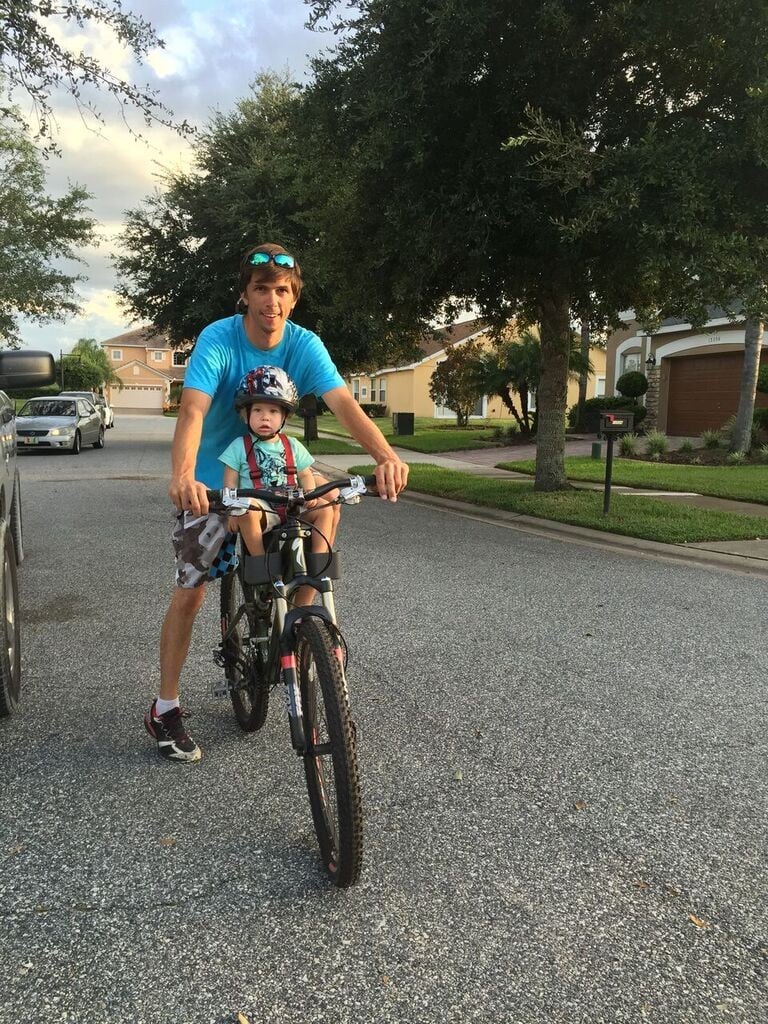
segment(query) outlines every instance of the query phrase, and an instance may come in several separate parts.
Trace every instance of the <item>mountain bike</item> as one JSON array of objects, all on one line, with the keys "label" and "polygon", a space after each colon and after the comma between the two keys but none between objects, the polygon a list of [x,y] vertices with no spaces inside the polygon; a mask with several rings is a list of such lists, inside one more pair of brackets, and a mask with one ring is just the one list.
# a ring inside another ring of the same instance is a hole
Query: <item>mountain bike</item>
[{"label": "mountain bike", "polygon": [[[271,689],[283,683],[292,745],[303,761],[313,821],[323,862],[335,886],[342,888],[354,884],[360,876],[363,851],[361,790],[357,756],[356,731],[350,708],[346,678],[347,646],[337,626],[332,582],[340,576],[339,551],[319,553],[308,550],[314,526],[300,518],[304,504],[338,489],[340,495],[328,504],[357,504],[376,478],[354,476],[328,482],[306,493],[299,487],[277,490],[242,488],[207,492],[213,507],[223,510],[250,508],[249,498],[265,499],[274,509],[284,509],[284,521],[264,534],[264,556],[249,555],[240,539],[239,566],[221,579],[221,640],[213,659],[225,672],[224,680],[214,686],[216,696],[230,696],[237,721],[246,733],[260,729],[266,721]],[[307,583],[320,592],[320,605],[291,607],[291,596]]]}]

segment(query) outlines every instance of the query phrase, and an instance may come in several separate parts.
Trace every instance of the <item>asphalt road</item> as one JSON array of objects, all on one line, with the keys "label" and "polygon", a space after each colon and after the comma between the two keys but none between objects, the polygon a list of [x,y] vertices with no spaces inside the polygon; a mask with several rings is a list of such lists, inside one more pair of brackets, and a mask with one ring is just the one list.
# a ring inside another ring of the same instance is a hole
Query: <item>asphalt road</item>
[{"label": "asphalt road", "polygon": [[351,892],[332,891],[320,873],[300,764],[291,751],[278,698],[262,735],[242,736],[227,704],[211,697],[217,608],[209,594],[185,675],[183,697],[205,757],[196,766],[176,767],[159,760],[140,722],[157,686],[157,637],[172,579],[165,477],[171,422],[147,417],[119,421],[102,452],[86,450],[78,457],[33,454],[22,459],[27,560],[22,571],[24,690],[20,713],[0,723],[0,1022],[158,1024],[257,1022],[419,1022],[762,1024],[768,1019],[768,895],[765,582],[714,570],[659,563],[527,534],[402,501],[394,507],[373,499],[344,512],[340,617],[351,646],[351,695],[360,727],[366,818],[366,858],[362,882]]}]

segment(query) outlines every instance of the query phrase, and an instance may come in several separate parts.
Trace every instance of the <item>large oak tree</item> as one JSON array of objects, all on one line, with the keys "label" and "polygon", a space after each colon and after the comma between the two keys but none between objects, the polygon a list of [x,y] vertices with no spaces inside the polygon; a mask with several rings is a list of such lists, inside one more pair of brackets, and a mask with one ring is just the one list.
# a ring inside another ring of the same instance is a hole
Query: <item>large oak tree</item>
[{"label": "large oak tree", "polygon": [[768,4],[765,0],[701,0],[695,10],[661,0],[448,0],[361,0],[347,14],[332,0],[311,3],[317,24],[334,20],[341,31],[335,51],[315,62],[315,80],[305,101],[315,136],[315,175],[344,182],[316,225],[351,307],[389,308],[393,320],[406,325],[431,318],[450,296],[475,304],[498,325],[511,316],[540,325],[542,371],[538,394],[537,489],[564,488],[564,422],[572,321],[587,306],[596,322],[616,322],[619,311],[632,307],[648,326],[662,315],[679,314],[701,323],[710,303],[728,306],[740,295],[753,315],[764,317],[768,303],[761,283],[768,238],[768,86],[765,81]]}]

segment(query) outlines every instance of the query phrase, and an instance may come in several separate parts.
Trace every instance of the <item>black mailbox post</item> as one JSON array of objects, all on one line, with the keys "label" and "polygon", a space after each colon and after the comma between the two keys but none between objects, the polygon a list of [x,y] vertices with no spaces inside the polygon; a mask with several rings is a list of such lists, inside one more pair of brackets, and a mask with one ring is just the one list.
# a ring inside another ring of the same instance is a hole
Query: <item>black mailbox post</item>
[{"label": "black mailbox post", "polygon": [[317,420],[317,401],[315,396],[311,394],[306,394],[300,399],[298,412],[304,418],[304,443],[318,439]]},{"label": "black mailbox post", "polygon": [[607,516],[610,508],[611,485],[613,454],[613,443],[615,437],[624,435],[632,432],[634,424],[634,413],[627,410],[600,410],[599,436],[605,438],[607,442],[605,483],[604,496],[603,514]]}]

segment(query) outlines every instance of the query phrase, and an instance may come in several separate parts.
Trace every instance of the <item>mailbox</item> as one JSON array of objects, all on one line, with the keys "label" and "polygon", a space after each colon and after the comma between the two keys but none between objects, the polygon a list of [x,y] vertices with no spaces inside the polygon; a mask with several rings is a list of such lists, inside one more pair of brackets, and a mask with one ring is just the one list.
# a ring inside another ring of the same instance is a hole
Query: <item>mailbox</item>
[{"label": "mailbox", "polygon": [[606,438],[619,436],[633,432],[634,422],[634,412],[623,410],[601,410],[600,415],[599,432],[599,436]]}]

